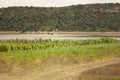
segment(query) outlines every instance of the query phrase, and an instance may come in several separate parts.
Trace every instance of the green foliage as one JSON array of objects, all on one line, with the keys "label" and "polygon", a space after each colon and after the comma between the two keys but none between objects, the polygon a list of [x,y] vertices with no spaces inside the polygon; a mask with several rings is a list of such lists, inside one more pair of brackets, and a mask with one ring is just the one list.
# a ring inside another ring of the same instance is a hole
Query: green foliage
[{"label": "green foliage", "polygon": [[1,8],[0,11],[0,31],[23,31],[21,32],[30,31],[52,31],[57,29],[60,31],[120,31],[120,26],[119,28],[120,22],[120,4],[118,3],[114,4],[111,3],[107,4],[95,4],[81,5],[65,7],[58,7],[60,8],[53,7],[49,8],[27,7],[17,7]]},{"label": "green foliage", "polygon": [[8,51],[21,50],[32,50],[45,49],[50,48],[65,47],[71,46],[84,45],[88,45],[97,44],[110,43],[114,43],[119,42],[115,39],[109,38],[100,38],[102,39],[91,40],[87,40],[73,41],[58,41],[44,40],[35,40],[31,41],[27,40],[13,40],[9,41],[11,40],[7,41],[0,41],[0,52]]},{"label": "green foliage", "polygon": [[[86,45],[73,45],[75,46],[66,45],[66,47],[59,47],[61,46],[55,47],[51,47],[42,49],[34,50],[16,50],[12,51],[0,52],[0,60],[4,61],[8,63],[15,63],[24,62],[22,63],[29,62],[34,62],[39,61],[41,62],[42,60],[42,63],[46,63],[47,65],[47,60],[49,64],[51,60],[54,64],[58,61],[59,64],[63,62],[64,64],[64,61],[68,60],[67,64],[68,63],[78,63],[93,61],[107,59],[109,59],[120,56],[120,44],[119,42],[117,43],[106,43],[102,44]],[[59,61],[60,58],[60,63]]]}]

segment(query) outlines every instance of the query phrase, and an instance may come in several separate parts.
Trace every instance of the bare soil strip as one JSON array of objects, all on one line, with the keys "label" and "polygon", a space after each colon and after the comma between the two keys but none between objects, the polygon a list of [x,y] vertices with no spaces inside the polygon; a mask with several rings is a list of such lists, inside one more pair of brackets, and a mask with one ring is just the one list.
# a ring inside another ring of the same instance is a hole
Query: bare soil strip
[{"label": "bare soil strip", "polygon": [[14,74],[12,73],[0,73],[0,80],[78,80],[77,77],[77,76],[81,75],[79,74],[81,73],[88,70],[101,67],[108,65],[120,63],[120,58],[114,58],[116,59],[101,61],[93,62],[89,63],[76,65],[62,66],[59,65],[50,67],[48,66],[44,69],[40,70],[42,69],[38,68],[33,70],[26,70],[25,72],[25,70],[22,72],[17,71],[21,69],[19,69],[15,68],[17,69],[13,72],[15,72]]}]

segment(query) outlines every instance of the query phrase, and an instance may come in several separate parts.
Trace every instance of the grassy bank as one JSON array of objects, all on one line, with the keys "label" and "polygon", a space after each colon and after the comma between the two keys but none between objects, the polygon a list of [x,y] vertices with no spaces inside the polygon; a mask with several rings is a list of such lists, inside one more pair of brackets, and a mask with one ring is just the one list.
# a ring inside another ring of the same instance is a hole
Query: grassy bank
[{"label": "grassy bank", "polygon": [[20,41],[19,40],[13,41],[1,41],[0,44],[0,51],[1,49],[0,56],[0,61],[2,61],[6,63],[11,63],[16,64],[25,63],[23,62],[29,63],[33,62],[34,63],[38,63],[47,64],[45,63],[55,64],[60,63],[65,64],[76,63],[74,64],[80,63],[92,61],[98,60],[109,59],[120,55],[120,43],[113,39],[102,38],[102,39],[95,40],[91,40],[75,41],[52,41],[48,40],[44,41],[43,40],[35,41],[28,41],[24,40]]}]

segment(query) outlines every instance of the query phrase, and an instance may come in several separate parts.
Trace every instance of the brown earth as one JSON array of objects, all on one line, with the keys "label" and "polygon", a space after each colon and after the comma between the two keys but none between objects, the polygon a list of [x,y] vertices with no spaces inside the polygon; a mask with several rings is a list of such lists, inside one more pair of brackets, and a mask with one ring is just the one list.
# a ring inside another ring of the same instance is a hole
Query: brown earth
[{"label": "brown earth", "polygon": [[[24,65],[24,68],[17,65],[15,67],[15,64],[12,68],[12,71],[11,68],[7,69],[3,69],[5,68],[9,68],[6,66],[4,66],[0,67],[0,80],[80,80],[79,75],[84,72],[88,70],[90,70],[96,68],[102,67],[107,65],[116,64],[120,63],[120,59],[118,58],[115,59],[102,61],[100,61],[92,62],[83,64],[69,65],[61,65],[45,66],[44,67],[36,66],[35,68],[31,68],[31,66],[30,66],[25,67]],[[1,62],[0,62],[0,66],[6,64]]]},{"label": "brown earth", "polygon": [[84,72],[80,74],[79,79],[80,80],[120,80],[120,63],[116,64],[113,64],[102,67],[89,70]]}]

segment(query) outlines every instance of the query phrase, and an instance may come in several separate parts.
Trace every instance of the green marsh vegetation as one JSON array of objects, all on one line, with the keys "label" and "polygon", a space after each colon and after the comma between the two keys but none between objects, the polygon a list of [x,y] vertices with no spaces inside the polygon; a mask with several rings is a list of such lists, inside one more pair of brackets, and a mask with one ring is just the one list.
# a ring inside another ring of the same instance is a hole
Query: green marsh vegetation
[{"label": "green marsh vegetation", "polygon": [[42,40],[35,40],[31,41],[27,40],[16,40],[0,41],[0,60],[6,63],[13,63],[17,64],[27,62],[27,63],[31,62],[40,63],[44,63],[42,64],[49,63],[53,64],[62,63],[69,64],[73,63],[77,64],[82,62],[86,62],[99,60],[108,59],[119,56],[120,54],[120,43],[116,39],[108,38],[103,38],[94,40],[89,40],[71,41],[60,41]]},{"label": "green marsh vegetation", "polygon": [[102,39],[91,40],[87,40],[73,41],[59,41],[45,40],[40,40],[42,39],[30,41],[31,40],[12,40],[4,41],[0,41],[0,52],[10,51],[21,50],[36,50],[43,49],[52,48],[65,47],[76,46],[80,45],[78,46],[82,45],[80,46],[85,45],[99,44],[110,43],[115,43],[118,41],[116,39],[106,38],[100,38]]}]

